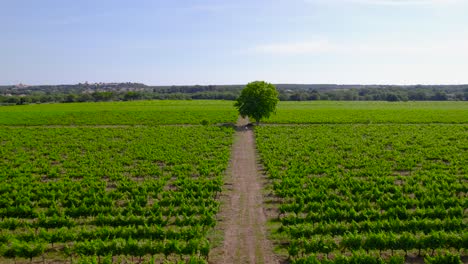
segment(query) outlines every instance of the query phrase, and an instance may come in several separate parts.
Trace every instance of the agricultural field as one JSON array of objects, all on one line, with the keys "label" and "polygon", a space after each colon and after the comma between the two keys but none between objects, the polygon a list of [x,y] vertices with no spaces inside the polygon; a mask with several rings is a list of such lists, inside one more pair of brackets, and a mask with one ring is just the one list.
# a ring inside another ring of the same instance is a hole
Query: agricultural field
[{"label": "agricultural field", "polygon": [[[255,128],[257,146],[266,175],[270,178],[272,197],[269,202],[273,205],[272,236],[277,242],[279,253],[287,256],[292,263],[405,263],[419,263],[425,257],[425,263],[460,263],[460,258],[468,263],[468,130],[467,119],[453,119],[449,122],[466,124],[328,124],[285,126],[263,126]],[[298,118],[314,120],[314,116],[302,116],[298,114]]]},{"label": "agricultural field", "polygon": [[411,123],[466,123],[468,119],[468,104],[462,101],[446,102],[380,102],[356,101],[352,102],[344,101],[314,101],[312,102],[280,102],[278,105],[277,113],[264,122],[271,123],[294,124],[326,124],[345,123],[349,124],[360,123],[366,124],[379,123],[398,123],[402,124]]},{"label": "agricultural field", "polygon": [[140,101],[118,102],[73,103],[65,104],[44,104],[17,106],[0,107],[0,125],[22,125],[26,126],[49,125],[145,125],[168,124],[200,124],[204,119],[212,124],[223,123],[234,123],[237,119],[237,114],[231,101],[200,100],[196,101],[168,101]]},{"label": "agricultural field", "polygon": [[233,129],[219,126],[160,126],[96,128],[88,127],[6,127],[0,128],[0,250],[1,254],[0,263],[27,262],[31,261],[38,262],[109,263],[114,262],[149,263],[174,262],[206,263],[211,246],[206,236],[215,224],[219,205],[217,198],[223,185],[224,173],[229,160]]},{"label": "agricultural field", "polygon": [[[264,173],[268,179],[264,191],[270,219],[268,227],[278,258],[288,263],[425,263],[468,263],[468,104],[461,102],[280,102],[276,115],[259,126],[254,127],[255,140],[251,130],[231,128],[238,117],[232,101],[134,101],[128,102],[49,104],[0,107],[0,263],[221,263],[209,258],[219,249],[219,228],[224,202],[220,197],[243,193],[243,189],[224,191],[234,185],[226,181],[227,167],[233,165],[231,157],[239,142],[246,142],[255,157],[255,141],[263,171],[257,172],[257,161],[252,165],[253,177],[242,179],[248,183],[258,183],[262,178],[255,174]],[[243,168],[246,163],[240,155],[236,161],[236,168]],[[239,211],[243,211],[243,200],[239,198]],[[259,188],[251,196],[261,196]],[[244,137],[245,141],[233,140]]]}]

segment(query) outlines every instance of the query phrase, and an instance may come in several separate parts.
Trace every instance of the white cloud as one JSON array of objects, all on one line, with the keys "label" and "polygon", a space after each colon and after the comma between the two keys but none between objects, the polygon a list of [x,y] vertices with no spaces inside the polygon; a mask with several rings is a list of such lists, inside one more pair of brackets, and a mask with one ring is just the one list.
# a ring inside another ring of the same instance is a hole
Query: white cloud
[{"label": "white cloud", "polygon": [[452,40],[439,40],[435,41],[419,40],[408,40],[397,42],[388,42],[382,41],[358,43],[340,47],[341,51],[381,55],[392,55],[413,56],[417,55],[432,56],[468,56],[468,39],[456,39]]},{"label": "white cloud", "polygon": [[305,2],[314,3],[318,2],[331,3],[353,3],[362,4],[375,5],[398,6],[407,6],[416,5],[420,6],[449,5],[459,3],[468,3],[468,0],[304,0]]},{"label": "white cloud", "polygon": [[382,5],[394,5],[398,6],[407,5],[444,5],[457,3],[462,1],[456,0],[350,0],[352,1],[371,4]]},{"label": "white cloud", "polygon": [[331,54],[362,54],[376,56],[394,55],[401,56],[412,56],[416,55],[431,56],[468,56],[468,36],[463,37],[455,38],[448,40],[430,40],[418,39],[412,40],[408,39],[404,40],[392,40],[394,41],[382,40],[344,41],[331,41],[325,38],[309,41],[287,42],[280,42],[258,45],[248,51],[261,54],[282,55],[308,55]]},{"label": "white cloud", "polygon": [[259,53],[278,54],[288,55],[307,54],[318,54],[328,52],[334,50],[333,46],[329,42],[328,40],[324,39],[296,42],[273,43],[260,45],[256,46],[252,50]]},{"label": "white cloud", "polygon": [[468,55],[468,40],[464,40],[436,41],[418,40],[414,40],[395,42],[387,42],[383,41],[379,42],[364,42],[341,47],[342,51],[365,53],[388,54],[399,54],[406,55],[421,54],[434,55],[453,54]]}]

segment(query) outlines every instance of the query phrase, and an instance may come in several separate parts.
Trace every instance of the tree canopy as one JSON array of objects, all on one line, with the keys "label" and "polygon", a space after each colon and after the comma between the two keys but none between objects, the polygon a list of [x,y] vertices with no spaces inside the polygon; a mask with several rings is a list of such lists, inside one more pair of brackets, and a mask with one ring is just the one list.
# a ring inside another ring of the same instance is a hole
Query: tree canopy
[{"label": "tree canopy", "polygon": [[256,81],[247,84],[236,101],[234,105],[238,110],[240,115],[243,117],[247,116],[255,120],[258,125],[261,119],[270,117],[271,113],[275,113],[277,102],[279,101],[278,97],[278,93],[274,85],[263,81]]}]

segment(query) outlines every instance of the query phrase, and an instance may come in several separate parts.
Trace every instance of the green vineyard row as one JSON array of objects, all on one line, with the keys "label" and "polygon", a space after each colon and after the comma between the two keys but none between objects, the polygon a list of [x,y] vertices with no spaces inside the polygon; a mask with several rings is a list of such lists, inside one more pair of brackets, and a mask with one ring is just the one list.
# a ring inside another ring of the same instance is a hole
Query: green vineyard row
[{"label": "green vineyard row", "polygon": [[97,262],[109,261],[108,256],[128,256],[141,258],[147,261],[188,261],[192,263],[205,263],[212,245],[207,239],[207,234],[217,222],[216,215],[219,209],[218,197],[223,185],[225,171],[229,160],[233,129],[214,126],[194,126],[156,127],[144,127],[106,128],[80,127],[7,127],[0,129],[1,158],[0,165],[0,253],[4,259],[17,259],[44,258],[50,260],[58,255],[64,261],[70,258],[77,262],[95,261],[88,257],[98,256]]},{"label": "green vineyard row", "polygon": [[[456,253],[459,258],[465,258],[468,247],[468,223],[467,219],[468,195],[468,126],[459,124],[449,125],[420,124],[414,125],[403,124],[371,125],[357,124],[341,125],[264,126],[256,128],[256,140],[263,166],[270,180],[273,196],[272,200],[276,214],[273,221],[277,227],[273,230],[279,246],[294,263],[401,263],[402,252],[417,256],[424,254],[428,263],[433,254],[440,256]],[[390,259],[389,254],[396,258]],[[355,259],[349,255],[356,255]]]}]

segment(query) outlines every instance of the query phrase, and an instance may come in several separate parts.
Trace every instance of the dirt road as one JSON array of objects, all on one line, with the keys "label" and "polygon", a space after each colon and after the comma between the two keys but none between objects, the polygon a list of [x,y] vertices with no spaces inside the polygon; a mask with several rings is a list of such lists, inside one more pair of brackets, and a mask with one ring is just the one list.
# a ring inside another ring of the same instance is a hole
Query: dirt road
[{"label": "dirt road", "polygon": [[235,136],[231,163],[230,165],[228,182],[232,185],[226,203],[221,210],[222,217],[224,220],[223,226],[224,232],[224,242],[220,255],[214,262],[218,263],[278,263],[273,254],[272,246],[270,242],[267,238],[266,225],[267,220],[263,208],[263,201],[261,180],[258,170],[256,156],[254,135],[252,130],[243,127],[248,121],[240,118],[237,124],[238,128]]}]

